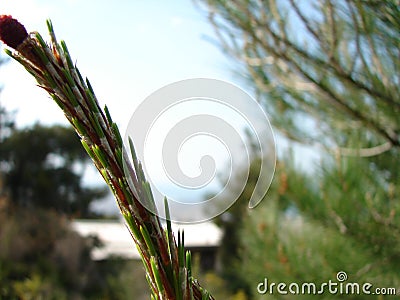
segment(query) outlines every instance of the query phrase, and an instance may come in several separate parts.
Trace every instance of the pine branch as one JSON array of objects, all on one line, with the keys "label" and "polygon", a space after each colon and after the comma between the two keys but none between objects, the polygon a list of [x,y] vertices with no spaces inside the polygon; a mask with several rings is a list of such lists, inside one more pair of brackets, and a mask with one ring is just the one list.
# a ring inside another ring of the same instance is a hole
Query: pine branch
[{"label": "pine branch", "polygon": [[[50,38],[50,44],[46,43],[40,34],[36,32],[28,34],[24,26],[10,16],[1,15],[0,20],[0,39],[11,49],[6,49],[6,53],[23,65],[28,72],[35,77],[40,87],[47,91],[53,99],[63,111],[67,119],[75,129],[81,140],[83,147],[92,159],[96,167],[112,191],[132,237],[136,244],[143,261],[148,281],[152,292],[152,299],[214,299],[208,292],[203,289],[191,275],[190,252],[185,252],[183,234],[178,234],[178,245],[176,244],[169,219],[166,230],[162,228],[159,217],[146,209],[141,203],[149,204],[155,206],[150,186],[144,175],[141,164],[136,157],[132,141],[130,141],[131,154],[134,166],[132,166],[127,158],[120,133],[107,108],[101,109],[89,80],[83,78],[78,68],[72,62],[66,43],[62,41],[58,43],[51,21],[47,21]],[[165,200],[166,215],[168,216],[168,201]],[[123,168],[132,175],[128,179]],[[134,188],[129,185],[130,180],[133,184]]]},{"label": "pine branch", "polygon": [[[365,125],[370,135],[369,140],[375,145],[388,142],[394,148],[400,147],[398,119],[396,115],[400,110],[398,83],[398,76],[394,76],[398,68],[398,38],[395,18],[400,10],[382,4],[379,16],[369,19],[372,5],[351,0],[340,3],[331,0],[317,1],[312,4],[304,4],[299,1],[289,0],[287,4],[279,5],[277,0],[263,1],[236,1],[208,0],[203,1],[208,9],[208,16],[222,47],[224,52],[243,62],[246,69],[250,85],[254,85],[270,110],[277,112],[271,116],[273,124],[285,135],[295,140],[307,138],[303,143],[314,142],[332,146],[326,134],[321,130],[311,134],[305,131],[302,123],[296,121],[295,116],[309,116],[311,121],[321,122],[328,130],[335,131],[345,117]],[[289,18],[291,12],[302,25],[292,28],[293,24]],[[349,126],[340,131],[345,135],[353,129]],[[319,110],[317,117],[312,114]],[[319,2],[319,7],[312,6]],[[316,9],[312,14],[310,8]]]}]

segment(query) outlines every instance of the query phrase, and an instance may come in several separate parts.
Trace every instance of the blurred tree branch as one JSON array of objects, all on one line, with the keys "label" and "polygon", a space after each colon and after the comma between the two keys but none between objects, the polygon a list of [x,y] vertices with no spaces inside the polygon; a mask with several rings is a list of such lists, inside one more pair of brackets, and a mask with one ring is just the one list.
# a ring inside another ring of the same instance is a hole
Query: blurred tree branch
[{"label": "blurred tree branch", "polygon": [[305,143],[322,145],[329,148],[333,146],[346,148],[345,154],[353,154],[357,152],[357,148],[350,150],[353,146],[347,143],[354,130],[362,129],[365,134],[362,143],[366,155],[375,155],[394,147],[400,147],[400,124],[398,116],[400,112],[400,8],[398,0],[372,1],[347,0],[343,1],[324,0],[303,2],[293,0],[281,1],[262,1],[256,0],[242,1],[204,0],[208,11],[208,18],[213,25],[220,43],[227,53],[242,62],[246,69],[246,75],[251,86],[255,86],[258,92],[260,102],[265,106],[274,126],[291,139]]}]

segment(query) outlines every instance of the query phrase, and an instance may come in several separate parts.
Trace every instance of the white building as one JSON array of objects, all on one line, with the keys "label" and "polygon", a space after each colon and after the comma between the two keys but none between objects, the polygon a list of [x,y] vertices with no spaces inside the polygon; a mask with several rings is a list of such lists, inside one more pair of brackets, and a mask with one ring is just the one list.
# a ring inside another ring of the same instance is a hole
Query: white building
[{"label": "white building", "polygon": [[[127,259],[141,259],[135,245],[123,221],[115,220],[74,220],[72,223],[73,228],[82,236],[86,237],[93,236],[98,236],[104,247],[93,249],[91,255],[94,260],[104,260],[110,257],[115,256],[121,257]],[[213,222],[207,222],[194,225],[172,225],[176,237],[178,230],[184,230],[185,236],[185,245],[186,249],[190,250],[194,253],[200,253],[200,265],[206,269],[215,268],[217,251],[221,241],[222,235],[222,231]]]}]

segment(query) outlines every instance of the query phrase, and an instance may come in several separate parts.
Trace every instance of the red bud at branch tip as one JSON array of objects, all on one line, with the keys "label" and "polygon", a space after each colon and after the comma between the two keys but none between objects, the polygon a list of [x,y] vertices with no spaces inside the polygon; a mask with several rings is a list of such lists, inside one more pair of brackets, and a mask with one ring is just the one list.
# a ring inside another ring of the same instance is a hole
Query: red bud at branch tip
[{"label": "red bud at branch tip", "polygon": [[16,49],[28,36],[28,34],[24,26],[15,19],[8,15],[0,15],[0,39],[7,45],[12,48]]}]

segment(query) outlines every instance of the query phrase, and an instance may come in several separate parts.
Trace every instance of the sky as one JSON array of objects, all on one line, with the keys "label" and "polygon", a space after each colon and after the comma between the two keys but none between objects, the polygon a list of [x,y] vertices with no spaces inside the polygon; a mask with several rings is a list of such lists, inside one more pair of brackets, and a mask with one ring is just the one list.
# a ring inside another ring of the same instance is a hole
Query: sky
[{"label": "sky", "polygon": [[[227,81],[235,84],[251,95],[251,90],[237,74],[237,63],[226,56],[217,45],[213,30],[207,19],[205,10],[195,1],[157,1],[121,0],[117,1],[103,0],[0,0],[0,14],[9,14],[24,24],[28,31],[38,31],[47,40],[46,19],[51,18],[58,39],[66,41],[70,54],[83,76],[89,78],[101,106],[107,105],[114,120],[123,134],[135,109],[145,98],[158,89],[170,83],[191,78],[212,78]],[[58,124],[68,125],[63,113],[44,91],[37,87],[34,79],[16,62],[10,61],[0,68],[0,83],[3,87],[0,96],[0,103],[9,111],[16,111],[17,127],[29,126],[37,122],[47,125]],[[86,171],[85,183],[95,185],[102,184],[102,180],[93,167]],[[97,206],[108,210],[118,211],[111,196],[108,201]],[[283,141],[279,141],[277,147],[286,147]],[[218,152],[218,147],[214,147],[212,151]],[[168,186],[162,190],[167,193]]]},{"label": "sky", "polygon": [[[71,53],[83,75],[89,78],[102,105],[106,103],[119,126],[124,129],[134,108],[151,93],[162,86],[179,80],[196,77],[207,77],[232,81],[232,76],[228,70],[231,63],[216,46],[207,39],[213,36],[212,28],[207,22],[205,13],[191,1],[140,1],[124,0],[120,1],[64,0],[59,1],[41,0],[1,0],[0,5],[0,14],[10,14],[24,24],[28,31],[39,31],[45,38],[47,33],[45,19],[51,18],[58,38],[66,41]],[[17,64],[13,62],[0,69],[0,81],[4,86],[1,96],[1,103],[9,110],[18,109],[17,121],[18,125],[25,126],[39,121],[45,124],[61,123],[67,124],[58,108],[45,93],[36,87],[34,80]]]},{"label": "sky", "polygon": [[[215,40],[212,28],[207,20],[205,11],[192,1],[149,1],[125,0],[117,1],[97,0],[63,0],[59,1],[41,0],[1,0],[0,5],[0,14],[9,14],[24,24],[28,31],[39,31],[46,40],[48,38],[45,22],[48,17],[52,20],[58,40],[66,40],[68,48],[82,75],[89,78],[101,105],[106,104],[123,134],[133,112],[140,102],[159,88],[176,81],[192,78],[212,78],[239,83],[238,78],[234,78],[232,70],[233,62],[225,57],[222,51],[211,40]],[[0,98],[0,103],[9,111],[16,111],[17,127],[29,126],[37,122],[48,125],[57,124],[68,124],[59,108],[44,91],[37,87],[33,78],[16,62],[11,61],[0,68],[0,82],[3,87]],[[86,173],[85,180],[88,184],[101,184],[101,179],[94,168],[89,168]],[[116,210],[112,200],[97,206],[108,210]]]}]

